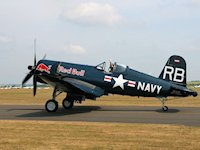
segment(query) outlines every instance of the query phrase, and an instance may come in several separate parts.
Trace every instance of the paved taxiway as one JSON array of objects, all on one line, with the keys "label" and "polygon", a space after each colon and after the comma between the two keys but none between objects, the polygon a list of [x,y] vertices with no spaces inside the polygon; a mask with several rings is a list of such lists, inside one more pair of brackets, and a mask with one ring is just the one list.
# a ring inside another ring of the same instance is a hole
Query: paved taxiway
[{"label": "paved taxiway", "polygon": [[62,121],[74,121],[97,122],[111,122],[134,123],[145,123],[168,124],[176,124],[194,126],[200,126],[200,108],[182,107],[170,107],[168,112],[163,112],[160,107],[151,107],[129,106],[76,106],[70,110],[65,110],[61,108],[55,113],[49,113],[45,111],[44,106],[22,105],[0,105],[0,120],[39,120]]}]

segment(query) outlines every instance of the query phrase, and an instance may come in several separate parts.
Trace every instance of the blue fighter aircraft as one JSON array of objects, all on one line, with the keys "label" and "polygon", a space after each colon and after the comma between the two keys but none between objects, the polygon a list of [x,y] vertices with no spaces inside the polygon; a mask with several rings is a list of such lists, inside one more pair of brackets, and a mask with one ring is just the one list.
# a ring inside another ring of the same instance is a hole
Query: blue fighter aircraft
[{"label": "blue fighter aircraft", "polygon": [[53,94],[51,99],[47,101],[45,105],[46,111],[51,112],[56,112],[58,108],[58,103],[56,100],[56,98],[60,93],[65,92],[67,93],[62,103],[62,104],[65,109],[69,109],[73,107],[75,101],[80,103],[86,99],[90,99],[95,100],[95,99],[104,95],[113,94],[127,95],[132,96],[155,97],[160,99],[162,106],[163,111],[167,111],[169,109],[165,104],[168,96],[180,97],[193,96],[197,96],[197,92],[187,88],[186,79],[186,62],[182,57],[174,55],[170,57],[158,78],[142,73],[132,69],[127,66],[116,63],[110,63],[109,71],[106,70],[106,63],[104,62],[96,66],[93,66],[78,64],[56,61],[42,59],[36,63],[36,57],[34,57],[34,66],[27,66],[30,71],[24,79],[21,85],[24,85],[33,75],[33,92],[34,96],[36,95],[37,83],[38,82],[50,85],[54,88]]}]

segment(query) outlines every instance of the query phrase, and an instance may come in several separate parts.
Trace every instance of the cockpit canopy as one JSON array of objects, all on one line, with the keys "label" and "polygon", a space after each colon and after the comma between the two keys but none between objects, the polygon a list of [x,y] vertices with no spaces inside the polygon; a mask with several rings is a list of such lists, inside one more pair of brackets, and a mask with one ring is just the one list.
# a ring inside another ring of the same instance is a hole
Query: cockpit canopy
[{"label": "cockpit canopy", "polygon": [[119,64],[115,62],[114,64],[110,63],[110,67],[109,65],[107,69],[106,66],[106,62],[104,62],[100,63],[100,64],[96,66],[96,69],[107,72],[114,73],[118,73],[116,74],[123,73],[124,73],[128,67],[128,66],[121,64]]},{"label": "cockpit canopy", "polygon": [[127,67],[128,66],[121,64],[117,64],[115,61],[114,66],[113,73],[124,73],[126,71]]}]

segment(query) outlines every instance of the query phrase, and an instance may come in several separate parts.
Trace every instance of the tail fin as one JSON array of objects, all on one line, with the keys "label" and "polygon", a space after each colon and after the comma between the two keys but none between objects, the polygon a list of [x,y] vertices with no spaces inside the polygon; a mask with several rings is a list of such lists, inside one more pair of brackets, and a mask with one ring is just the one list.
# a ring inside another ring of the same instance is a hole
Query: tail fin
[{"label": "tail fin", "polygon": [[174,83],[182,86],[186,86],[186,64],[185,60],[180,56],[175,55],[171,56],[168,60],[161,73],[159,77],[159,78],[164,80],[173,82]]}]

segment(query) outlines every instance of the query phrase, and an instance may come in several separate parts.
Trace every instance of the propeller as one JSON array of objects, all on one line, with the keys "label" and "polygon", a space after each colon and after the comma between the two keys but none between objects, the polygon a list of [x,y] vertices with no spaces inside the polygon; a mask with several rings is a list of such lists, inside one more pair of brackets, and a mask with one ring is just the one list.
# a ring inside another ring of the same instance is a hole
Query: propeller
[{"label": "propeller", "polygon": [[22,87],[33,75],[33,95],[35,96],[36,95],[37,87],[37,76],[35,75],[36,67],[36,60],[37,62],[36,57],[36,38],[34,41],[34,66],[28,66],[28,68],[30,71],[26,76],[22,82]]},{"label": "propeller", "polygon": [[28,69],[31,70],[27,75],[22,82],[22,87],[33,75],[33,95],[35,96],[36,95],[37,85],[37,76],[35,75],[36,65],[36,58],[34,55],[34,66],[28,66]]}]

